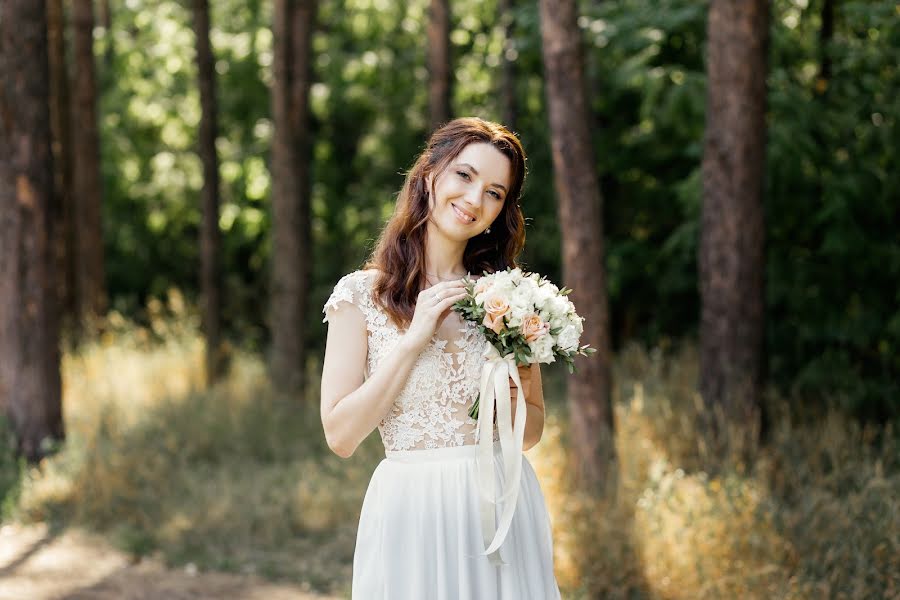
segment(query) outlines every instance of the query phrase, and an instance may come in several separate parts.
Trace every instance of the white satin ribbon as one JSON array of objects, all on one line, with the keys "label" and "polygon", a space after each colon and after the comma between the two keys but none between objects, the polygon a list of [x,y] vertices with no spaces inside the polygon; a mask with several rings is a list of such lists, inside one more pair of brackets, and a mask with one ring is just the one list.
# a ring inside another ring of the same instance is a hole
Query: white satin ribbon
[{"label": "white satin ribbon", "polygon": [[[495,565],[505,565],[499,553],[499,548],[507,535],[515,509],[520,486],[523,445],[526,415],[524,395],[516,363],[512,354],[502,357],[492,344],[488,344],[483,356],[489,359],[483,366],[481,378],[478,422],[476,432],[477,441],[476,458],[480,496],[481,524],[485,550],[481,554],[489,557],[491,563]],[[503,466],[505,490],[501,490],[499,498],[496,497],[493,463],[493,417],[496,398],[497,423]],[[510,376],[517,386],[515,425],[512,424],[509,381]],[[494,505],[503,502],[503,507],[498,526],[495,518]]]}]

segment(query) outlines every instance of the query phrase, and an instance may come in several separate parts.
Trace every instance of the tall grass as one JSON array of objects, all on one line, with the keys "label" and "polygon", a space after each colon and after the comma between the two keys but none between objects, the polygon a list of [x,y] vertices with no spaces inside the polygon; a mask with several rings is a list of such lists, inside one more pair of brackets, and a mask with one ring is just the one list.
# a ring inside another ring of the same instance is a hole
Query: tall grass
[{"label": "tall grass", "polygon": [[[900,444],[893,428],[864,428],[833,411],[812,424],[794,425],[781,400],[771,400],[775,419],[770,443],[756,451],[752,463],[732,462],[710,454],[694,431],[696,358],[690,348],[672,358],[630,347],[617,358],[614,414],[617,433],[616,487],[597,497],[577,490],[569,477],[573,458],[567,448],[562,371],[549,370],[546,381],[547,417],[544,438],[528,455],[538,473],[553,521],[557,575],[565,598],[798,598],[900,598]],[[84,526],[106,533],[118,546],[137,554],[155,554],[174,564],[192,562],[201,567],[258,573],[273,578],[305,582],[318,591],[348,594],[357,519],[369,477],[383,453],[375,433],[346,461],[328,452],[321,432],[315,379],[307,398],[281,398],[271,391],[259,358],[234,351],[229,378],[209,391],[202,390],[202,345],[194,319],[176,296],[165,307],[156,306],[150,327],[142,329],[113,316],[105,338],[64,357],[64,415],[69,439],[60,453],[23,472],[0,459],[0,483],[18,489],[6,511],[7,518]]]},{"label": "tall grass", "polygon": [[[747,599],[900,598],[900,441],[893,427],[864,427],[832,410],[816,421],[797,426],[788,414],[786,401],[769,394],[769,410],[774,416],[769,442],[757,449],[750,464],[711,454],[693,428],[700,405],[694,390],[697,371],[696,354],[689,347],[673,358],[631,347],[621,353],[616,362],[615,418],[618,479],[616,488],[596,498],[578,491],[566,476],[554,482],[547,500],[555,517],[558,577],[571,598]],[[553,472],[566,473],[565,419],[552,417],[545,432],[543,464],[537,467],[544,481],[553,481]]]}]

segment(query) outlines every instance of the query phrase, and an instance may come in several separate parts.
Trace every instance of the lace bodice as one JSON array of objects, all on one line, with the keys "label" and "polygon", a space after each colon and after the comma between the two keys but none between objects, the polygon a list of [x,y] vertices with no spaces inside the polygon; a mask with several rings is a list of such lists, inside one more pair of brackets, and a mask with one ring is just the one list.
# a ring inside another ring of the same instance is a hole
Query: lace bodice
[{"label": "lace bodice", "polygon": [[[481,370],[486,360],[483,355],[487,341],[476,325],[451,311],[418,358],[401,393],[378,427],[386,450],[400,450],[447,447],[474,444],[476,421],[466,413],[478,395]],[[376,271],[356,271],[341,277],[323,308],[326,323],[332,310],[344,301],[356,306],[365,317],[368,332],[366,378],[375,372],[383,358],[391,352],[405,331],[398,328],[384,311],[374,303],[371,291]]]}]

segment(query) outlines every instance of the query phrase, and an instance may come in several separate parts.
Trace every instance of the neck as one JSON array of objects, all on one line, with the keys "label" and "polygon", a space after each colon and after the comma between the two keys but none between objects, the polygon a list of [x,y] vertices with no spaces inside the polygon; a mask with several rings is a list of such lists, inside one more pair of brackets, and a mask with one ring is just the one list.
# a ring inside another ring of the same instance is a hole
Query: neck
[{"label": "neck", "polygon": [[463,260],[466,242],[457,242],[438,235],[426,235],[425,244],[425,269],[427,274],[443,279],[449,279],[462,276],[466,273]]}]

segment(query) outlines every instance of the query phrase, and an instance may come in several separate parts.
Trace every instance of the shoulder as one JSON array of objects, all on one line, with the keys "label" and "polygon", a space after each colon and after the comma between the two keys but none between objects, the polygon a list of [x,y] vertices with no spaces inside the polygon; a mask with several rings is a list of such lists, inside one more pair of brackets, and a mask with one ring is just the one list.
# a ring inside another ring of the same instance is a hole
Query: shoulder
[{"label": "shoulder", "polygon": [[322,310],[326,315],[322,322],[328,321],[328,316],[329,308],[336,309],[344,302],[352,305],[359,306],[363,301],[369,287],[367,280],[367,275],[364,271],[358,270],[346,274],[341,277],[334,286]]}]

